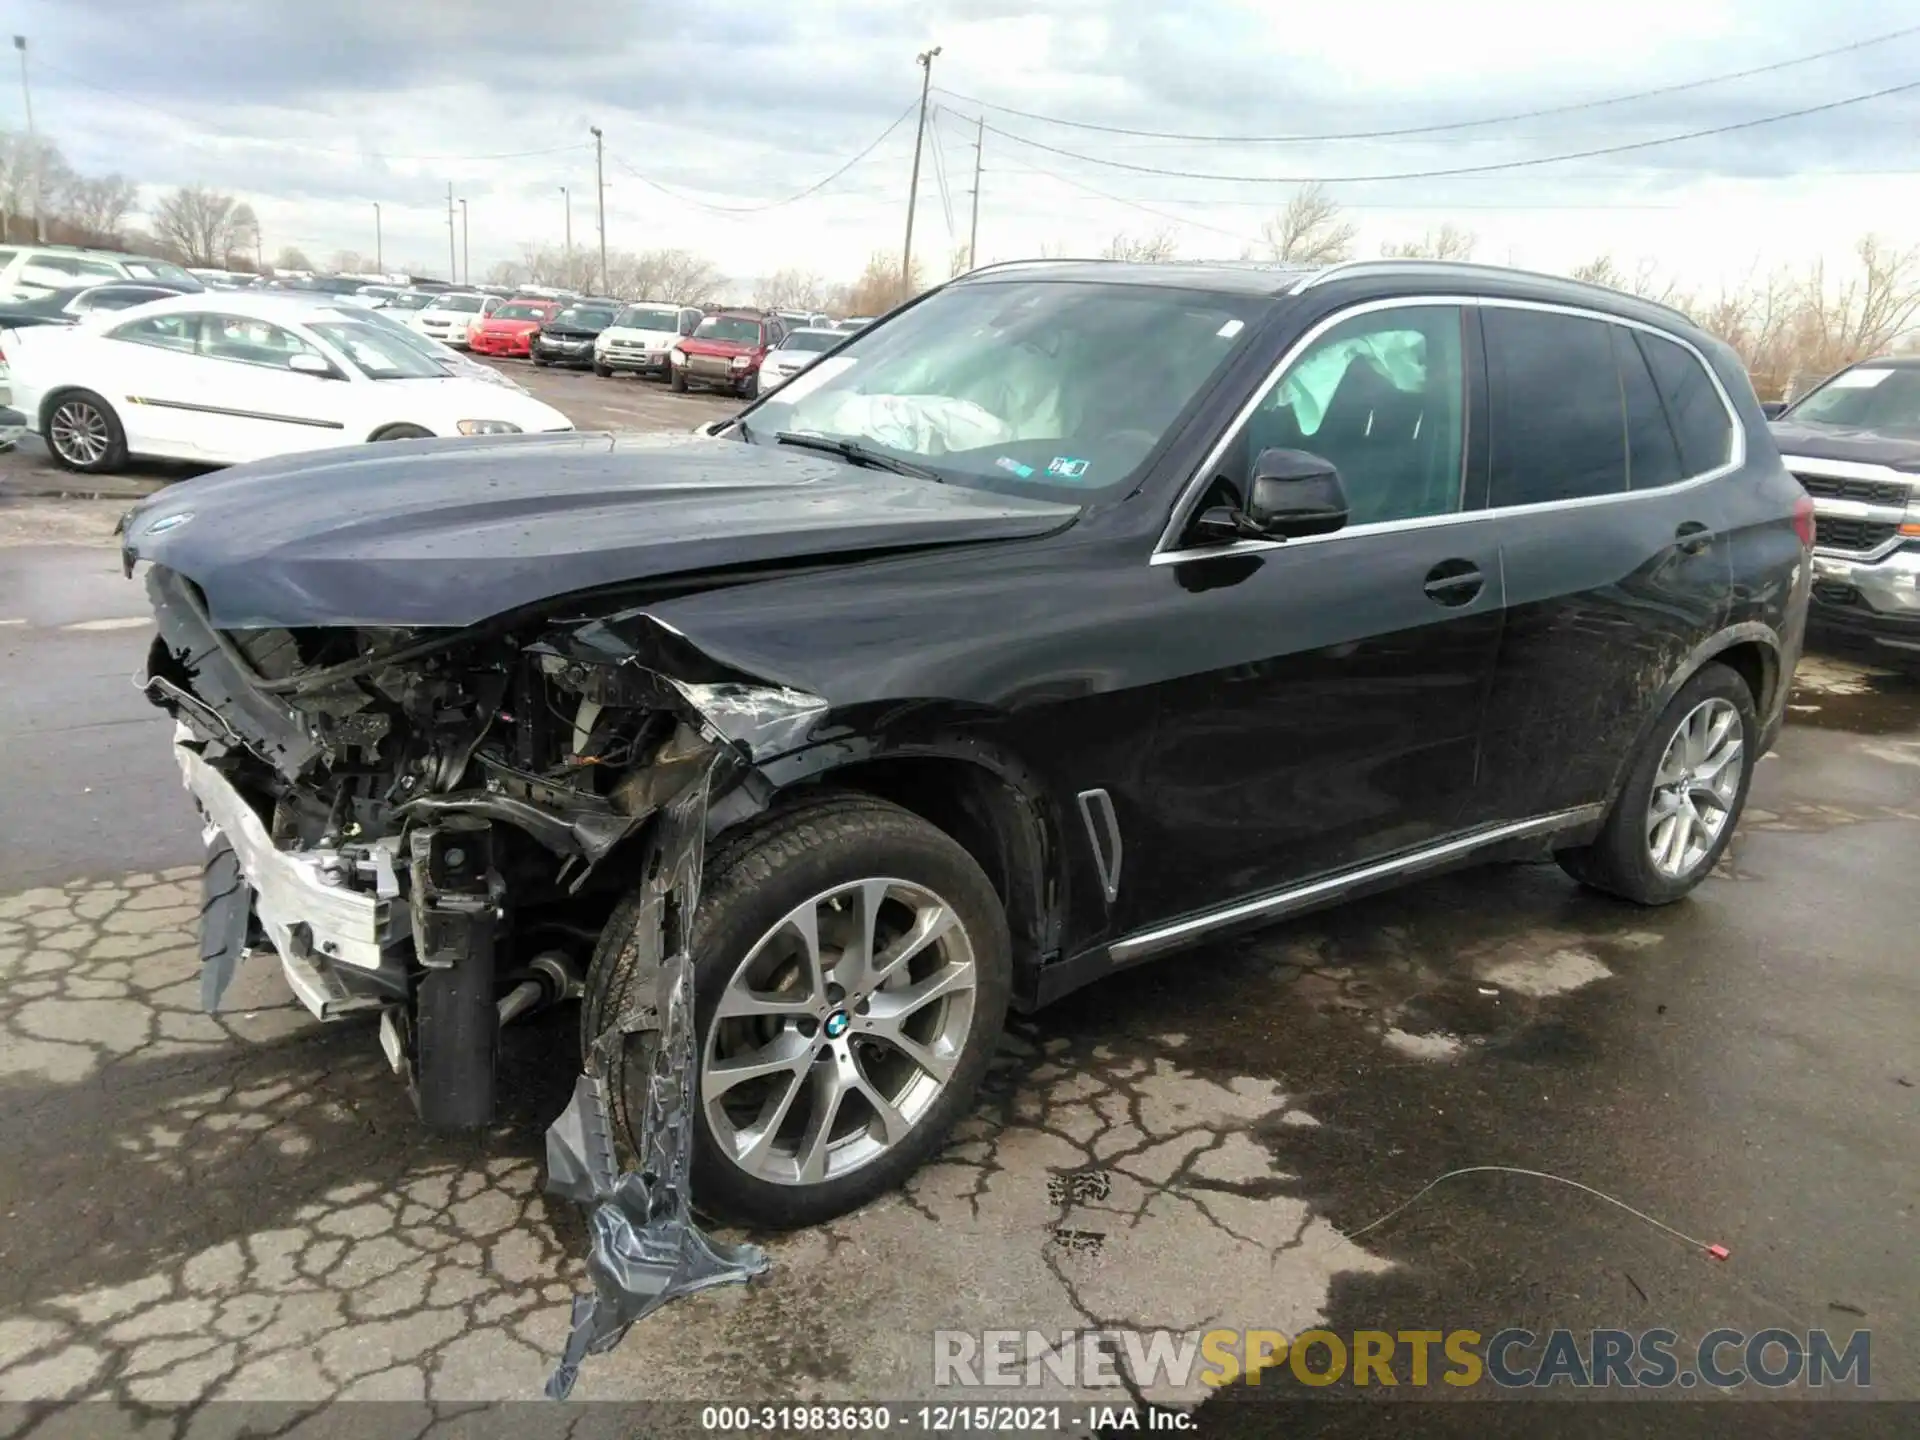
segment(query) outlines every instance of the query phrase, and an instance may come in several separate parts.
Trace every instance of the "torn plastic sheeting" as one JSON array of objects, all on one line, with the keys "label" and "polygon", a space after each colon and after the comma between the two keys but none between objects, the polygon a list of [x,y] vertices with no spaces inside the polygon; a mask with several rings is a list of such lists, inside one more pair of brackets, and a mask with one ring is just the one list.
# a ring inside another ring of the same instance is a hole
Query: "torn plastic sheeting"
[{"label": "torn plastic sheeting", "polygon": [[[657,964],[656,1002],[651,1014],[637,1007],[624,1010],[591,1043],[587,1065],[568,1108],[547,1132],[548,1189],[586,1206],[590,1238],[588,1268],[593,1293],[575,1297],[569,1340],[546,1390],[551,1399],[567,1398],[586,1356],[611,1349],[633,1323],[680,1296],[718,1284],[746,1281],[769,1267],[759,1247],[715,1242],[697,1226],[690,1209],[690,1177],[698,1079],[690,933],[699,891],[709,787],[719,755],[659,812],[642,873],[649,876],[634,943],[649,945]],[[630,1030],[658,1027],[639,1139],[639,1166],[617,1172],[604,1076],[606,1057]]]},{"label": "torn plastic sheeting", "polygon": [[746,749],[750,757],[757,759],[782,754],[805,742],[814,724],[829,708],[827,701],[810,693],[786,687],[730,683],[700,684],[668,679],[668,683],[725,739]]}]

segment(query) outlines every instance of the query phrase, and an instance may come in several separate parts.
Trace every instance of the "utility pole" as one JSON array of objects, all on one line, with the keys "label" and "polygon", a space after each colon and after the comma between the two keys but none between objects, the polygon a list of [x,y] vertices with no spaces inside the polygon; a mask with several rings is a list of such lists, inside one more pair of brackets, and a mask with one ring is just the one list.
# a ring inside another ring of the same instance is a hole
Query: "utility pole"
[{"label": "utility pole", "polygon": [[32,177],[30,190],[35,243],[45,243],[44,223],[41,213],[41,182],[42,162],[35,135],[28,75],[27,37],[17,34],[13,37],[15,47],[19,54]]},{"label": "utility pole", "polygon": [[923,70],[923,85],[908,202],[902,273],[902,300],[908,298],[912,290],[911,259],[914,217],[925,130],[932,60],[941,53],[941,47],[937,46],[916,56],[916,62]]},{"label": "utility pole", "polygon": [[453,185],[449,180],[447,188],[447,223],[449,235],[449,284],[458,284],[458,274],[456,266],[455,246]]},{"label": "utility pole", "polygon": [[977,242],[984,128],[984,119],[980,116],[977,120],[976,145],[976,162],[972,198],[969,246],[967,252],[967,263],[969,271],[978,267]]},{"label": "utility pole", "polygon": [[462,284],[471,285],[470,262],[468,243],[468,202],[463,196],[459,201],[461,221]]},{"label": "utility pole", "polygon": [[376,269],[384,278],[383,248],[381,215],[381,209],[380,202],[372,202],[375,217],[376,231]]},{"label": "utility pole", "polygon": [[597,126],[589,128],[596,142],[596,179],[600,266],[600,294],[606,294],[609,289],[604,208],[604,172],[603,168],[604,150],[602,130]]},{"label": "utility pole", "polygon": [[565,269],[563,283],[564,288],[571,288],[573,281],[573,269],[571,226],[571,204],[568,186],[559,187],[565,209]]}]

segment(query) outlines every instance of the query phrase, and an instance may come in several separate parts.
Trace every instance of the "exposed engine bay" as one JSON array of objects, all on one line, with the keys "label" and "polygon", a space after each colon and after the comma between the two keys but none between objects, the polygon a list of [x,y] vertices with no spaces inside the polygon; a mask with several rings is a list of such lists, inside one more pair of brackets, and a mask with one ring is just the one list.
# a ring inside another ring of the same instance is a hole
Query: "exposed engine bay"
[{"label": "exposed engine bay", "polygon": [[[714,1243],[692,1222],[688,1186],[695,1065],[689,941],[705,836],[719,822],[760,809],[753,758],[789,747],[827,707],[805,693],[730,680],[680,681],[648,667],[603,621],[538,618],[447,633],[330,628],[222,632],[211,625],[192,582],[158,565],[147,576],[159,626],[143,686],[177,721],[176,756],[208,823],[209,858],[202,927],[203,1003],[215,1009],[242,956],[271,947],[297,996],[321,1020],[377,1009],[382,1045],[428,1125],[467,1129],[492,1122],[499,1028],[530,1009],[576,995],[606,916],[620,895],[640,890],[644,921],[630,938],[640,982],[584,1047],[586,1071],[547,1140],[552,1187],[589,1207],[594,1295],[581,1298],[553,1394],[565,1394],[584,1355],[607,1348],[637,1319],[680,1293],[757,1274],[767,1263],[755,1248]],[[600,1061],[635,1034],[651,1047],[636,1168],[621,1172]]]}]

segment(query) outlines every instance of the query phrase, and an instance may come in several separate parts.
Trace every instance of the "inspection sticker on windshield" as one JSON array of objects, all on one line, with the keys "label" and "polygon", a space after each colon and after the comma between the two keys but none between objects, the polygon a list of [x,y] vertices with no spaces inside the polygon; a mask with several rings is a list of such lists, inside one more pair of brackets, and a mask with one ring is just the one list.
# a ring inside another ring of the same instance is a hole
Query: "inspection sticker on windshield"
[{"label": "inspection sticker on windshield", "polygon": [[1234,338],[1244,327],[1244,322],[1236,317],[1226,321],[1216,332],[1217,338]]},{"label": "inspection sticker on windshield", "polygon": [[995,465],[1019,478],[1024,479],[1031,477],[1034,473],[1033,467],[1025,464],[1011,457],[1001,456],[994,461]]},{"label": "inspection sticker on windshield", "polygon": [[1047,466],[1047,474],[1059,478],[1072,480],[1081,478],[1090,466],[1087,460],[1071,457],[1054,457]]},{"label": "inspection sticker on windshield", "polygon": [[1893,372],[1885,368],[1858,368],[1843,373],[1829,382],[1830,387],[1835,389],[1856,388],[1869,388],[1877,386]]}]

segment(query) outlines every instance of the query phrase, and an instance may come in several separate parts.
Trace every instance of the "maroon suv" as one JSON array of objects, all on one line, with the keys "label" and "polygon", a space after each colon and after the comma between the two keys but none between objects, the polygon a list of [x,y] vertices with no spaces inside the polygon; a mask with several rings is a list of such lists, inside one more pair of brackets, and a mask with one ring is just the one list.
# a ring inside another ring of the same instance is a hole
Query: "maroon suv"
[{"label": "maroon suv", "polygon": [[671,388],[683,392],[691,386],[730,390],[746,399],[757,394],[759,369],[768,352],[784,339],[785,328],[777,318],[750,312],[724,311],[706,316],[691,335],[680,340],[670,355]]}]

